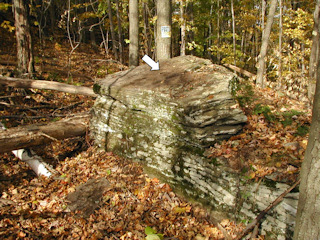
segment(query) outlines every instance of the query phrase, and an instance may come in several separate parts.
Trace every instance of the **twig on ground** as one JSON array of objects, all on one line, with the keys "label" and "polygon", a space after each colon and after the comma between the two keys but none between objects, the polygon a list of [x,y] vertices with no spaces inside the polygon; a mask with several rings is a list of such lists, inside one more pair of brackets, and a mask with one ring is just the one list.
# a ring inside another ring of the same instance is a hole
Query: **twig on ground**
[{"label": "twig on ground", "polygon": [[268,212],[271,209],[279,204],[287,194],[299,184],[301,180],[300,179],[289,188],[284,192],[276,199],[265,209],[252,221],[235,239],[236,240],[240,240],[249,233],[251,229],[255,227],[260,221]]}]

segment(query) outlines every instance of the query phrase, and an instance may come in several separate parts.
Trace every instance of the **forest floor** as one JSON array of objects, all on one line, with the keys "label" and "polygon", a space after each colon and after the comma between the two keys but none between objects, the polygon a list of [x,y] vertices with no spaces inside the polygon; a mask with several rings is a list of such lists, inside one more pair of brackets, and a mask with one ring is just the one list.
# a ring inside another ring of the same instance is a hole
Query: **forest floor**
[{"label": "forest floor", "polygon": [[[58,171],[56,177],[48,179],[37,177],[27,165],[9,153],[0,155],[0,239],[142,239],[152,234],[159,237],[162,233],[165,239],[223,239],[222,227],[230,236],[235,236],[246,226],[227,219],[221,220],[219,228],[206,210],[199,206],[189,203],[181,197],[176,195],[167,184],[161,183],[157,178],[151,178],[143,172],[142,166],[135,162],[120,158],[111,153],[96,151],[88,137],[61,140],[33,149]],[[248,121],[241,134],[212,147],[212,157],[222,157],[234,168],[245,172],[249,180],[258,181],[267,176],[289,183],[294,182],[297,178],[306,147],[312,111],[304,103],[287,98],[284,94],[267,88],[263,90],[255,89],[252,84],[247,84],[237,95],[248,117]],[[72,66],[68,68],[68,55],[70,51],[67,41],[58,42],[48,40],[35,49],[35,57],[37,78],[91,87],[96,79],[127,68],[88,45],[81,45],[72,56]],[[34,123],[44,123],[58,120],[69,115],[89,110],[94,102],[94,98],[51,91],[27,90],[8,88],[0,88],[0,119],[8,127],[21,126]],[[85,218],[79,211],[73,212],[69,210],[66,196],[88,180],[106,177],[109,184],[96,211]],[[0,75],[9,76],[14,72],[15,52],[8,49],[15,49],[14,44],[8,40],[0,48]],[[262,235],[255,239],[264,239]]]}]

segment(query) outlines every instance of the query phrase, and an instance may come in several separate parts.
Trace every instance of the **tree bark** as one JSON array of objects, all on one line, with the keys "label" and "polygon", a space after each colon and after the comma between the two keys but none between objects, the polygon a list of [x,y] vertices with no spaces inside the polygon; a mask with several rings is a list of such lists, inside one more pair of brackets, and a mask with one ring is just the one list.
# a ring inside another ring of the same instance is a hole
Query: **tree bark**
[{"label": "tree bark", "polygon": [[29,1],[23,0],[13,0],[13,9],[15,20],[16,37],[17,45],[17,50],[18,70],[21,75],[26,74],[33,74],[34,70],[34,62],[32,48],[32,40],[30,30],[30,26],[28,16],[29,18],[29,11],[28,7]]},{"label": "tree bark", "polygon": [[180,52],[180,56],[185,56],[186,54],[186,22],[184,15],[184,2],[181,0],[180,5],[180,12],[181,28],[180,26],[181,32],[181,41]]},{"label": "tree bark", "polygon": [[271,0],[271,4],[270,7],[267,21],[265,29],[263,33],[262,42],[259,58],[258,63],[257,79],[256,82],[259,87],[263,88],[264,86],[264,82],[265,62],[265,58],[267,53],[269,40],[274,17],[276,9],[277,1],[278,0]]},{"label": "tree bark", "polygon": [[[217,45],[218,49],[220,49],[220,34],[221,30],[220,17],[220,0],[217,0],[217,9],[218,7],[217,14]],[[221,55],[220,50],[217,51],[217,56],[218,64],[222,63],[221,62]]]},{"label": "tree bark", "polygon": [[320,100],[320,70],[319,59],[318,57],[317,76],[317,80],[314,100],[313,105],[312,120],[308,143],[304,159],[301,170],[301,180],[299,198],[298,209],[296,217],[296,221],[294,235],[294,240],[316,239],[320,239],[320,180],[319,176],[320,168]]},{"label": "tree bark", "polygon": [[233,41],[233,50],[234,64],[236,67],[236,40],[235,25],[235,20],[234,9],[234,5],[233,0],[231,0],[231,9],[232,21],[232,25]]},{"label": "tree bark", "polygon": [[119,6],[119,0],[116,0],[116,8],[118,28],[119,47],[120,62],[123,64],[124,62],[123,43],[123,37],[121,21]]},{"label": "tree bark", "polygon": [[314,95],[317,76],[317,68],[318,58],[319,38],[319,16],[320,4],[320,0],[317,0],[314,12],[314,23],[312,37],[312,46],[310,55],[309,68],[309,74],[308,93],[308,97],[310,102],[312,102]]},{"label": "tree bark", "polygon": [[266,4],[266,0],[262,0],[261,5],[261,28],[263,34],[265,27],[265,20]]},{"label": "tree bark", "polygon": [[129,3],[129,36],[130,40],[129,49],[129,66],[138,66],[139,64],[139,17],[138,0],[130,0]]},{"label": "tree bark", "polygon": [[111,39],[112,43],[112,48],[114,55],[116,59],[117,61],[118,59],[118,54],[116,40],[114,27],[113,23],[112,12],[111,0],[108,0],[108,12],[110,24]]},{"label": "tree bark", "polygon": [[85,135],[87,129],[89,118],[89,114],[85,114],[70,118],[64,119],[60,121],[56,122],[49,123],[48,125],[30,125],[22,127],[17,127],[4,130],[0,131],[0,153],[9,152],[15,150],[26,148],[39,145],[48,143],[52,141],[57,140],[79,136]]},{"label": "tree bark", "polygon": [[279,76],[278,83],[278,87],[281,88],[282,84],[282,46],[283,28],[283,24],[282,13],[283,15],[282,6],[282,0],[279,0],[279,9],[280,13],[278,14],[280,15],[279,20],[279,56],[278,73],[278,78]]},{"label": "tree bark", "polygon": [[95,97],[96,95],[91,88],[79,86],[70,85],[68,84],[55,82],[51,81],[39,80],[23,79],[19,78],[3,77],[0,76],[0,85],[2,85],[19,88],[31,88],[38,89],[53,90],[58,91],[75,94],[85,95]]},{"label": "tree bark", "polygon": [[171,33],[172,35],[171,25],[172,21],[171,20],[171,0],[157,0],[156,6],[157,10],[157,31],[156,52],[156,59],[158,60],[167,59],[171,58]]},{"label": "tree bark", "polygon": [[148,4],[147,2],[143,2],[143,13],[144,31],[144,36],[145,40],[144,44],[145,48],[145,53],[149,56],[151,57],[152,54],[151,50],[151,46],[152,40],[150,38],[150,30],[149,17],[148,8]]}]

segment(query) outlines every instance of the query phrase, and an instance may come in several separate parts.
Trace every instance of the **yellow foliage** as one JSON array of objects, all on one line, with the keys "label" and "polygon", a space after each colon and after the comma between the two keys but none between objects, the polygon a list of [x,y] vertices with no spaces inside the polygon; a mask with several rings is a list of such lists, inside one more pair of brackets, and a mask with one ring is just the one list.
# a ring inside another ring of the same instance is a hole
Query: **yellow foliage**
[{"label": "yellow foliage", "polygon": [[0,26],[5,29],[6,29],[10,32],[13,32],[15,29],[15,27],[11,25],[11,23],[10,22],[5,20],[5,21],[2,22]]}]

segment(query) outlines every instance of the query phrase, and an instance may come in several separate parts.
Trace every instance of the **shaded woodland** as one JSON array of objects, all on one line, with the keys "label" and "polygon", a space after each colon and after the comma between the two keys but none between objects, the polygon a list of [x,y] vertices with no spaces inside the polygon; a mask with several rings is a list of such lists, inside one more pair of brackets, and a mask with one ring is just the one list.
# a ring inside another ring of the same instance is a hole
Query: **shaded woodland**
[{"label": "shaded woodland", "polygon": [[[87,125],[89,112],[95,101],[94,85],[97,80],[130,67],[143,64],[142,58],[145,54],[157,60],[160,40],[156,36],[162,30],[157,28],[159,1],[149,0],[66,0],[0,0],[0,129],[8,128],[7,134],[1,134],[0,144],[4,146],[0,151],[0,238],[13,239],[237,239],[245,229],[249,219],[226,218],[221,219],[202,206],[192,204],[172,190],[169,185],[145,174],[140,164],[119,157],[111,152],[99,152],[89,137]],[[311,123],[313,98],[316,92],[313,122],[317,123],[320,88],[316,89],[319,48],[319,1],[303,0],[298,1],[276,0],[269,1],[229,0],[167,0],[170,5],[170,41],[164,47],[167,57],[191,55],[209,59],[216,64],[223,65],[243,77],[239,83],[232,91],[248,120],[241,133],[210,147],[209,159],[221,158],[246,177],[246,181],[257,182],[265,181],[269,177],[291,185],[298,181],[304,158],[319,160],[319,151],[312,151],[312,146],[318,146],[318,126]],[[103,188],[88,216],[81,215],[81,210],[68,208],[68,194],[80,189],[83,183],[88,189],[91,179],[102,179]],[[18,143],[30,153],[29,148],[45,161],[52,174],[52,178],[38,177],[14,151]],[[45,127],[64,125],[69,120],[76,134],[56,135],[43,129],[36,137],[30,135],[40,123]],[[307,180],[307,176],[316,177],[311,161],[305,161],[302,180],[302,191],[312,194],[306,184],[318,185],[317,181]],[[308,235],[301,235],[306,227],[303,212],[303,203],[299,203],[299,228],[296,232],[295,239],[307,239]],[[250,238],[254,239],[269,239],[258,230],[260,218]],[[307,143],[310,127],[312,131],[312,145]],[[311,232],[316,235],[320,227],[316,224]],[[320,201],[317,197],[309,206],[315,206]],[[80,122],[72,120],[80,116],[85,116]],[[320,212],[316,207],[305,212]],[[308,199],[303,198],[304,204],[308,204]]]}]

